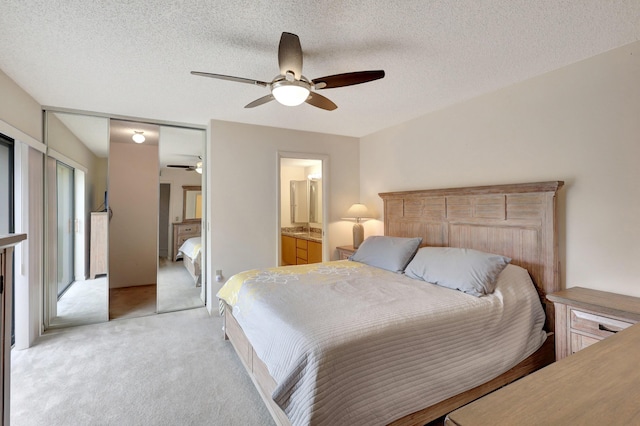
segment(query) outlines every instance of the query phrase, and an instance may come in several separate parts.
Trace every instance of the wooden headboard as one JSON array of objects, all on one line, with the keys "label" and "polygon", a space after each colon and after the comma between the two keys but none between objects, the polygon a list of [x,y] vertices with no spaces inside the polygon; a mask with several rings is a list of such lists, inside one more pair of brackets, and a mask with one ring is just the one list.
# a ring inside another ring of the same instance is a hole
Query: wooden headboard
[{"label": "wooden headboard", "polygon": [[384,235],[406,237],[423,237],[422,246],[433,246],[469,248],[507,256],[512,259],[512,263],[527,269],[539,293],[547,315],[546,330],[554,331],[554,319],[553,306],[545,300],[546,294],[560,290],[558,262],[558,239],[556,213],[556,193],[564,185],[562,181],[475,187],[379,193],[384,202]]}]

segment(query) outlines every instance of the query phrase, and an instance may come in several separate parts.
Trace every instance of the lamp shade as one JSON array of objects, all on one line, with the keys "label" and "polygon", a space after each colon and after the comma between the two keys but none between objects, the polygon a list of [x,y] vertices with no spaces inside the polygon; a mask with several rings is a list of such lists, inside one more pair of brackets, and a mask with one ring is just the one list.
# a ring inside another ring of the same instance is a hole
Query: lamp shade
[{"label": "lamp shade", "polygon": [[371,217],[367,207],[363,204],[356,203],[349,208],[346,213],[346,219],[356,219],[358,222],[362,218],[366,218]]},{"label": "lamp shade", "polygon": [[297,81],[290,82],[288,81],[280,81],[282,82],[277,82],[272,85],[272,94],[279,103],[288,106],[296,106],[302,104],[308,97],[310,92],[308,87],[303,82]]},{"label": "lamp shade", "polygon": [[356,221],[353,227],[353,247],[357,249],[362,242],[364,238],[364,230],[363,226],[360,222],[360,218],[367,218],[371,216],[367,208],[364,204],[358,203],[354,204],[347,210],[345,219],[355,219]]}]

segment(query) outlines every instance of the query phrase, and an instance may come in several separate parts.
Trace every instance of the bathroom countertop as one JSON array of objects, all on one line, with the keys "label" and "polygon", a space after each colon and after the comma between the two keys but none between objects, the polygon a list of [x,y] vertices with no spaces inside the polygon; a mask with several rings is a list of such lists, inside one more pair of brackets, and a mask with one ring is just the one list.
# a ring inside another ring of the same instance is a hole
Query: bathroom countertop
[{"label": "bathroom countertop", "polygon": [[287,231],[281,231],[282,236],[283,235],[315,242],[322,243],[322,238],[321,234],[317,233],[314,233],[306,231],[299,232]]}]

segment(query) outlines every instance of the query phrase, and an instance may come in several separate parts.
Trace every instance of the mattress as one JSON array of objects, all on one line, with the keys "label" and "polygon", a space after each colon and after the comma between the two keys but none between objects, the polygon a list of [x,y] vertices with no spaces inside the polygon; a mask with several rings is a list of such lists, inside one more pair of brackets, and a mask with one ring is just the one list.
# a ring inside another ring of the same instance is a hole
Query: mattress
[{"label": "mattress", "polygon": [[187,256],[194,261],[199,260],[199,256],[201,249],[201,237],[195,237],[187,239],[178,249],[178,253],[182,253],[182,254]]},{"label": "mattress", "polygon": [[326,263],[247,271],[232,277],[218,293],[218,297],[226,301],[258,356],[266,365],[277,386],[272,396],[294,425],[361,425],[384,424],[477,386],[503,373],[537,350],[547,338],[543,328],[545,317],[536,291],[526,270],[510,264],[499,276],[495,292],[491,295],[476,297],[356,262],[336,261]]}]

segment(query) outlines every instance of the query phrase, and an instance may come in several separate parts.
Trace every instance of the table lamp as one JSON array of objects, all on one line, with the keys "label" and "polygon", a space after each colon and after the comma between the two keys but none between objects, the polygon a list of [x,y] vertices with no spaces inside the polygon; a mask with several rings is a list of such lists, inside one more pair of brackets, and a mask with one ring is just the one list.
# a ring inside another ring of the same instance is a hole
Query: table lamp
[{"label": "table lamp", "polygon": [[364,238],[364,230],[363,225],[359,222],[363,218],[370,218],[371,216],[366,206],[363,204],[356,203],[351,206],[346,213],[345,219],[355,219],[356,221],[353,227],[353,247],[357,249],[362,242]]}]

